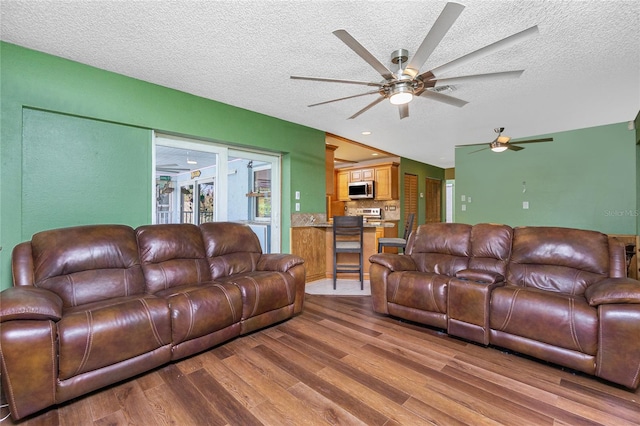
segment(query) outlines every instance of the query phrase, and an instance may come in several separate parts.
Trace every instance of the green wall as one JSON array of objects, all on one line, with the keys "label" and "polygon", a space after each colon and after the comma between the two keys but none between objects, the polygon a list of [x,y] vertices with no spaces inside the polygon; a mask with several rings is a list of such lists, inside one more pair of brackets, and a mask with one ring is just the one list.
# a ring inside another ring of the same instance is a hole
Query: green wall
[{"label": "green wall", "polygon": [[[283,153],[282,176],[282,251],[289,251],[289,232],[293,194],[291,181],[305,182],[304,188],[298,188],[304,195],[303,212],[323,212],[325,208],[325,136],[324,132],[181,92],[6,43],[0,43],[0,91],[1,95],[0,164],[0,288],[11,286],[10,257],[12,248],[38,230],[83,223],[123,223],[135,226],[150,222],[151,177],[152,173],[150,157],[153,130]],[[90,204],[96,196],[107,194],[98,207],[80,212],[65,211],[56,193],[71,205]],[[84,164],[77,167],[70,166],[73,159]],[[46,129],[57,132],[41,138]],[[77,182],[80,175],[85,182]]]},{"label": "green wall", "polygon": [[[513,226],[562,226],[594,230],[614,234],[636,234],[638,229],[637,206],[637,166],[635,142],[635,132],[629,131],[627,122],[539,136],[555,138],[553,142],[522,145],[527,149],[515,152],[494,153],[488,150],[470,154],[476,147],[456,148],[456,194],[455,207],[456,221],[471,224],[485,222],[503,223]],[[529,210],[523,209],[523,201],[529,201]],[[467,197],[467,202],[460,201],[462,196]],[[462,204],[466,205],[466,211],[462,211]]]},{"label": "green wall", "polygon": [[[418,193],[423,195],[426,191],[426,185],[425,178],[440,179],[443,182],[441,204],[442,212],[441,210],[442,221],[445,221],[445,206],[444,169],[431,165],[408,159],[403,157],[400,163],[399,174],[401,207],[404,206],[404,174],[413,174],[418,176]],[[418,214],[416,219],[417,225],[425,223],[426,207],[424,198],[418,198]],[[404,225],[400,225],[398,231],[401,237],[403,233]],[[401,217],[404,217],[404,209],[402,208]]]}]

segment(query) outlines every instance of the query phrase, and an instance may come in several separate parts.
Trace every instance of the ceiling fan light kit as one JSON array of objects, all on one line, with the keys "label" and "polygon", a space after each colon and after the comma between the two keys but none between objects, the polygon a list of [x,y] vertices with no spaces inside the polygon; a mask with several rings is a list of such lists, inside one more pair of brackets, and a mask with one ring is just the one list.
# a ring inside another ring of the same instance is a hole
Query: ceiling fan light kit
[{"label": "ceiling fan light kit", "polygon": [[374,82],[314,77],[291,76],[292,79],[373,86],[379,88],[368,92],[312,104],[307,106],[311,107],[377,93],[381,96],[348,118],[355,118],[387,98],[391,104],[398,106],[401,120],[409,116],[408,104],[417,96],[458,107],[462,107],[469,102],[432,90],[437,86],[500,79],[519,78],[523,70],[471,75],[447,78],[439,78],[439,76],[455,68],[520,42],[538,33],[538,26],[531,27],[425,72],[420,74],[420,70],[462,12],[465,7],[461,4],[449,2],[438,17],[411,59],[407,62],[410,53],[405,49],[398,49],[391,53],[391,62],[399,67],[395,74],[391,71],[344,29],[337,30],[332,33],[337,37],[381,75],[385,79],[381,82]]},{"label": "ceiling fan light kit", "polygon": [[401,105],[406,104],[412,101],[413,97],[413,90],[410,83],[401,83],[392,87],[390,90],[389,100],[391,104],[396,105]]},{"label": "ceiling fan light kit", "polygon": [[494,152],[503,152],[507,150],[508,148],[508,146],[498,141],[492,141],[490,145],[490,149]]}]

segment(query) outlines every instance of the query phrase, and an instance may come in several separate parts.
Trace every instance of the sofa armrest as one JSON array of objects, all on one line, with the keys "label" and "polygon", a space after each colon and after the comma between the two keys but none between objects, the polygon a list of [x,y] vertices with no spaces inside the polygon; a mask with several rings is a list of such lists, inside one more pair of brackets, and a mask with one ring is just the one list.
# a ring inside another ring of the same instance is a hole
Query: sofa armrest
[{"label": "sofa armrest", "polygon": [[457,272],[455,277],[464,280],[473,281],[481,283],[485,283],[492,284],[504,281],[504,275],[491,271],[482,270],[478,269],[466,269]]},{"label": "sofa armrest", "polygon": [[300,257],[295,255],[283,253],[273,253],[271,254],[262,254],[256,266],[256,270],[261,271],[266,271],[285,272],[297,265],[303,264],[305,260]]},{"label": "sofa armrest", "polygon": [[407,255],[403,255],[388,253],[379,253],[373,255],[369,257],[369,262],[380,265],[389,269],[392,271],[416,271],[417,269],[416,265],[411,256]]},{"label": "sofa armrest", "polygon": [[22,287],[13,287],[6,289],[0,293],[0,322],[15,320],[46,320],[59,321],[62,316],[62,309],[63,303],[61,298],[53,292],[44,289],[28,286]]},{"label": "sofa armrest", "polygon": [[640,281],[629,278],[607,278],[587,288],[585,292],[585,296],[590,306],[596,306],[604,304],[632,304],[636,303],[640,304]]}]

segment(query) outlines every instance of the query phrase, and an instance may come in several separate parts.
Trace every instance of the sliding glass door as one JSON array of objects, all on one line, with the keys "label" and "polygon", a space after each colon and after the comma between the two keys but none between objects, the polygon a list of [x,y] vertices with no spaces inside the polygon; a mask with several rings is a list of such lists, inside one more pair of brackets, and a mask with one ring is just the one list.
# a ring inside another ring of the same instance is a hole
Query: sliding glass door
[{"label": "sliding glass door", "polygon": [[214,221],[233,221],[248,224],[258,236],[264,253],[280,251],[280,156],[258,152],[234,149],[228,146],[172,136],[156,134],[154,143],[155,197],[152,204],[155,223],[190,223],[197,224]]}]

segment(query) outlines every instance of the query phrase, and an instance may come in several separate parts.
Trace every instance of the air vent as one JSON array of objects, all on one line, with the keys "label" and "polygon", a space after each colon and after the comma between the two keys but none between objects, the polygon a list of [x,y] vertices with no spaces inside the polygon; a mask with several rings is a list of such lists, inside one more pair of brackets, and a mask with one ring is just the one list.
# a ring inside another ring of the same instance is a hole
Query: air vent
[{"label": "air vent", "polygon": [[442,85],[444,86],[439,86],[431,88],[430,90],[431,90],[438,93],[444,93],[456,91],[455,86],[449,85]]}]

